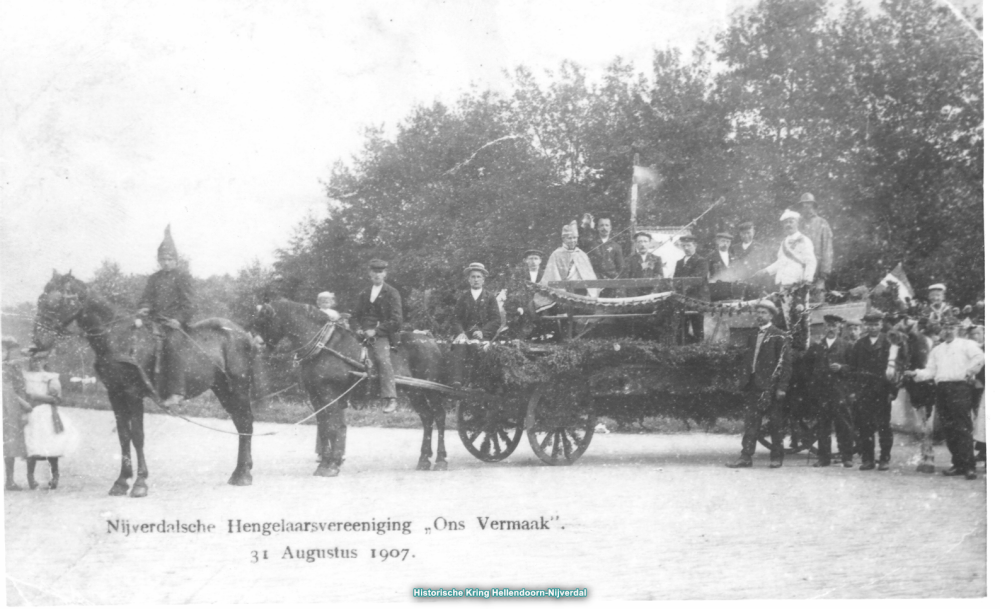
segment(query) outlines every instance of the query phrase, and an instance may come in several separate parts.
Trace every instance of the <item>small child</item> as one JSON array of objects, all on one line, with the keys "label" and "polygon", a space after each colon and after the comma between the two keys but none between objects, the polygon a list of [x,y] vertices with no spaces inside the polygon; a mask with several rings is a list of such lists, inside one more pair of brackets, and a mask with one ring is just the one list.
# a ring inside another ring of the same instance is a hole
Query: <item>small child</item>
[{"label": "small child", "polygon": [[317,307],[327,315],[331,322],[335,322],[340,320],[341,316],[334,308],[336,305],[336,298],[333,292],[324,291],[318,294],[317,299]]},{"label": "small child", "polygon": [[34,475],[35,466],[38,461],[47,460],[50,467],[51,478],[48,487],[53,490],[58,487],[59,479],[58,457],[65,456],[73,449],[77,436],[68,419],[57,407],[61,402],[61,389],[58,373],[48,371],[40,361],[32,359],[29,364],[30,371],[23,373],[25,382],[26,393],[33,408],[24,430],[27,455],[27,478],[30,489],[38,488]]}]

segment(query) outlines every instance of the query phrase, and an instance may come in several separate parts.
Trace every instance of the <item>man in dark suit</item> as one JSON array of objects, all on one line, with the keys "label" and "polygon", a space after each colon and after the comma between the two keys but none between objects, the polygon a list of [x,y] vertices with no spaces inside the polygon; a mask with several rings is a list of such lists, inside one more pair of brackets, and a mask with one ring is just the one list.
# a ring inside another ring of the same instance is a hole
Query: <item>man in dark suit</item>
[{"label": "man in dark suit", "polygon": [[[623,273],[623,277],[632,279],[647,278],[663,278],[663,264],[661,259],[650,251],[651,235],[643,231],[635,234],[635,252],[626,259]],[[653,288],[631,288],[627,290],[627,296],[639,296],[652,293]]]},{"label": "man in dark suit", "polygon": [[363,290],[359,296],[357,305],[352,315],[351,321],[363,335],[363,340],[370,345],[370,352],[379,377],[380,395],[385,404],[382,412],[391,413],[397,408],[394,372],[391,360],[391,347],[398,342],[398,334],[402,321],[402,307],[399,292],[385,281],[388,263],[378,259],[372,259],[369,264],[369,276],[372,282],[371,288]]},{"label": "man in dark suit", "polygon": [[748,350],[741,376],[741,387],[752,395],[747,407],[744,422],[745,431],[742,441],[742,450],[738,460],[728,463],[726,467],[737,468],[751,467],[763,417],[768,416],[772,447],[769,467],[778,468],[783,464],[783,441],[784,403],[791,373],[791,363],[781,360],[786,344],[785,334],[774,327],[773,320],[778,314],[778,308],[768,300],[759,300],[755,308],[755,315],[758,326],[757,331],[749,337],[747,344]]},{"label": "man in dark suit", "polygon": [[733,238],[731,234],[727,232],[720,232],[715,235],[716,243],[716,248],[709,257],[709,278],[713,281],[723,281],[730,282],[734,280],[730,269],[735,261],[730,251],[730,246]]},{"label": "man in dark suit", "polygon": [[[617,279],[622,276],[625,268],[625,260],[620,244],[610,238],[612,227],[610,216],[598,216],[596,234],[591,225],[592,220],[590,214],[586,214],[583,219],[580,237],[580,247],[586,252],[590,259],[598,279]],[[605,288],[600,295],[604,297],[614,297],[616,292],[613,288]]]},{"label": "man in dark suit", "polygon": [[483,287],[488,272],[481,263],[472,263],[464,270],[470,289],[462,292],[456,305],[452,326],[455,336],[451,352],[452,375],[451,380],[453,386],[461,387],[464,383],[466,369],[471,367],[470,340],[481,341],[489,341],[493,339],[501,324],[499,308],[495,295]]},{"label": "man in dark suit", "polygon": [[162,353],[161,378],[156,379],[160,389],[167,397],[163,403],[165,407],[177,406],[186,396],[186,383],[184,365],[181,354],[187,339],[183,332],[190,322],[194,312],[192,281],[190,275],[178,266],[178,253],[168,225],[165,231],[163,241],[158,249],[158,262],[161,269],[150,276],[140,301],[138,315],[150,317],[153,322],[154,332],[161,340]]},{"label": "man in dark suit", "polygon": [[[710,301],[710,295],[707,281],[709,273],[708,261],[697,253],[697,241],[693,235],[684,235],[679,238],[685,257],[675,263],[674,278],[700,278],[706,281],[690,285],[680,290],[683,295],[706,303]],[[678,338],[678,344],[689,342],[688,337],[699,343],[703,340],[703,319],[700,313],[686,318],[681,327],[681,334]]]},{"label": "man in dark suit", "polygon": [[533,299],[534,293],[530,288],[531,284],[537,283],[543,276],[543,269],[541,268],[542,252],[536,249],[529,249],[524,252],[523,263],[518,265],[513,272],[504,306],[507,322],[513,335],[525,341],[533,333],[536,320]]},{"label": "man in dark suit", "polygon": [[885,336],[881,334],[883,314],[875,309],[863,318],[867,335],[860,338],[852,348],[849,365],[857,378],[857,391],[855,405],[858,424],[859,450],[862,462],[860,470],[875,470],[875,433],[879,433],[880,455],[878,470],[884,471],[889,469],[890,453],[893,441],[891,427],[881,424],[884,419],[887,423],[891,416],[890,392],[892,388],[885,376],[889,357],[890,345]]},{"label": "man in dark suit", "polygon": [[810,371],[812,400],[817,412],[818,459],[813,467],[825,467],[831,464],[831,427],[835,427],[838,447],[842,456],[842,463],[845,468],[853,467],[854,434],[853,423],[847,399],[845,373],[848,368],[847,362],[850,357],[850,347],[840,334],[844,319],[835,315],[825,315],[825,337],[809,346],[803,365]]}]

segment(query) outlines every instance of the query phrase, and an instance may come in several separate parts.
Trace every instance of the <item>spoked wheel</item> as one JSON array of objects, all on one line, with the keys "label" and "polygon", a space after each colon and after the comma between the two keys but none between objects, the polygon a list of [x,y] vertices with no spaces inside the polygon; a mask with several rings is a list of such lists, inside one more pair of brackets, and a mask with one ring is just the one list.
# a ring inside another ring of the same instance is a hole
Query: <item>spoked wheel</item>
[{"label": "spoked wheel", "polygon": [[485,462],[498,462],[510,456],[515,450],[521,438],[524,427],[523,409],[513,409],[501,403],[489,403],[485,402],[464,400],[459,403],[457,414],[459,435],[462,442],[472,455]]},{"label": "spoked wheel", "polygon": [[[816,421],[809,418],[799,418],[790,421],[790,429],[786,427],[783,448],[785,454],[795,454],[805,450],[815,452],[816,434]],[[768,423],[765,419],[758,436],[758,442],[769,450],[773,449],[768,429]]]},{"label": "spoked wheel", "polygon": [[537,387],[530,398],[525,425],[527,429],[529,442],[535,454],[545,463],[551,465],[570,465],[583,455],[592,439],[596,423],[597,416],[585,391],[576,391],[557,384],[545,384]]}]

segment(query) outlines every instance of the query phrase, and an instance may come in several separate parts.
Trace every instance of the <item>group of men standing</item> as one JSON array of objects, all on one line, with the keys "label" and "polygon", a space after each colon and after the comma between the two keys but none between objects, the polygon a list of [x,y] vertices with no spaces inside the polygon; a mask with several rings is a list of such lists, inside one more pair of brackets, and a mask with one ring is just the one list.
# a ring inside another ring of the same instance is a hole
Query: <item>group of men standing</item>
[{"label": "group of men standing", "polygon": [[[810,345],[804,354],[792,350],[790,335],[775,328],[773,321],[780,315],[777,305],[763,298],[754,306],[758,327],[748,339],[748,353],[741,384],[753,396],[745,412],[745,428],[740,457],[726,466],[734,468],[750,468],[764,417],[768,419],[771,444],[770,468],[782,467],[785,423],[788,417],[788,395],[793,366],[803,370],[809,382],[801,389],[817,423],[818,458],[813,467],[829,467],[832,462],[831,433],[835,433],[843,467],[853,468],[855,453],[861,458],[860,470],[888,471],[892,451],[891,405],[899,388],[905,388],[924,425],[936,410],[952,458],[952,465],[943,475],[976,479],[972,415],[982,394],[976,391],[977,376],[980,380],[985,362],[983,350],[976,341],[957,336],[961,322],[949,312],[934,320],[926,316],[916,320],[905,318],[892,325],[880,311],[872,310],[862,319],[864,334],[855,339],[850,332],[844,332],[845,320],[835,315],[826,315],[824,336]],[[931,429],[923,429],[923,459],[916,471],[934,473]],[[929,292],[944,292],[944,286],[936,283]],[[879,448],[876,462],[876,434]]]}]

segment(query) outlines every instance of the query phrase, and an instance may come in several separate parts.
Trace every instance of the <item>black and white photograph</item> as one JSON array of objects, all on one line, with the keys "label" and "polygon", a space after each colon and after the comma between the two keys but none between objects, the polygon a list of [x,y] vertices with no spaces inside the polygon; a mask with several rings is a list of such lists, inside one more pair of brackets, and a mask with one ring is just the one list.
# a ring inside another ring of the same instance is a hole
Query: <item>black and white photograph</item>
[{"label": "black and white photograph", "polygon": [[985,0],[288,0],[122,1],[0,1],[0,286],[4,439],[3,565],[7,606],[519,602],[903,600],[987,602],[986,238],[992,225],[985,210]]}]

